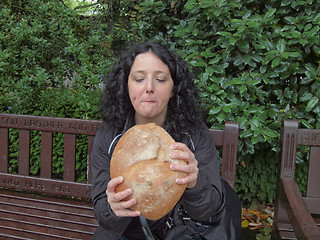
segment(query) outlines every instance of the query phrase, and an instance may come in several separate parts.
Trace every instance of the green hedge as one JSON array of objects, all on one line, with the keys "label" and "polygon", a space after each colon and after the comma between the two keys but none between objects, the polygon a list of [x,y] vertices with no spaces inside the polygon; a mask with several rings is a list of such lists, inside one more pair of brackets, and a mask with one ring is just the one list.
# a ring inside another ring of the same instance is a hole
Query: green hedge
[{"label": "green hedge", "polygon": [[[10,113],[88,119],[99,119],[98,104],[99,100],[101,79],[110,62],[106,61],[111,55],[109,49],[102,46],[107,37],[103,29],[96,25],[94,19],[86,18],[67,8],[60,1],[45,1],[35,0],[33,1],[6,1],[6,3],[0,3],[0,24],[1,28],[0,37],[0,112]],[[85,181],[87,168],[87,149],[84,136],[77,139],[77,149],[82,149],[77,154],[76,176],[79,181]],[[62,179],[63,165],[63,136],[56,134],[53,140],[54,146],[61,146],[53,153],[53,176]],[[30,168],[31,175],[38,175],[40,164],[40,137],[39,133],[32,132]],[[10,141],[13,147],[9,151],[10,161],[8,172],[17,172],[18,146],[18,138],[17,131],[10,131]]]},{"label": "green hedge", "polygon": [[[230,3],[223,1],[188,1],[186,7],[191,14],[178,25],[173,35],[176,43],[183,48],[187,58],[199,71],[199,86],[202,90],[203,99],[209,112],[208,119],[209,123],[214,125],[222,123],[225,119],[239,121],[240,127],[239,162],[243,162],[246,166],[238,165],[237,188],[241,194],[242,198],[251,201],[255,198],[264,201],[272,201],[274,197],[279,146],[279,131],[281,120],[287,118],[298,118],[304,127],[310,128],[315,127],[320,128],[320,105],[319,50],[320,44],[319,29],[320,23],[319,2],[315,3],[311,1],[270,1],[264,2],[244,1],[237,1]],[[305,182],[306,175],[299,175],[299,182]],[[298,168],[303,168],[306,161],[302,160]],[[183,42],[188,42],[187,46],[183,47]]]},{"label": "green hedge", "polygon": [[[137,20],[137,26],[148,26],[147,37],[157,39],[162,37],[175,48],[179,50],[182,56],[191,64],[197,75],[197,83],[201,91],[203,101],[208,114],[208,125],[220,128],[225,120],[233,120],[239,122],[240,128],[240,138],[236,188],[244,202],[250,202],[254,200],[265,202],[273,202],[275,195],[276,177],[279,148],[279,132],[282,118],[296,118],[300,120],[302,126],[308,128],[320,128],[320,105],[319,101],[320,93],[320,36],[320,1],[232,1],[190,0],[188,1],[176,1],[169,3],[165,1],[150,1],[140,5],[144,18]],[[304,192],[306,180],[307,162],[305,154],[303,150],[298,153],[297,179]],[[156,29],[152,26],[161,26]]]},{"label": "green hedge", "polygon": [[[240,134],[236,189],[244,202],[250,203],[254,200],[262,202],[273,202],[275,195],[276,177],[279,148],[279,132],[281,120],[287,118],[297,118],[304,128],[320,128],[320,1],[285,0],[253,1],[249,0],[237,1],[206,0],[144,1],[109,1],[101,4],[100,13],[93,16],[82,16],[64,6],[60,1],[10,1],[1,4],[0,26],[3,30],[0,34],[0,93],[0,112],[94,119],[101,118],[97,111],[102,75],[107,71],[120,50],[128,43],[151,40],[159,40],[172,46],[189,62],[196,74],[196,80],[207,112],[208,126],[220,128],[227,119],[239,122]],[[307,162],[304,149],[299,149],[297,161],[297,179],[303,190],[306,182]],[[66,76],[73,81],[71,86],[66,86]]]}]

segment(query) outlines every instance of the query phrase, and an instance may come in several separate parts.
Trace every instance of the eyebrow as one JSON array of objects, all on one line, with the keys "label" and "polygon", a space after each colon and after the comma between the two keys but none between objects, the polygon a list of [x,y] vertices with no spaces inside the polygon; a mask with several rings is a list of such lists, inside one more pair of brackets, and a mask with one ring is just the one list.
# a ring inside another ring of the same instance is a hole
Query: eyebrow
[{"label": "eyebrow", "polygon": [[[154,73],[159,74],[165,74],[170,75],[170,73],[165,71],[157,71]],[[133,72],[130,74],[139,73],[144,73],[147,71],[142,70],[138,70]]]}]

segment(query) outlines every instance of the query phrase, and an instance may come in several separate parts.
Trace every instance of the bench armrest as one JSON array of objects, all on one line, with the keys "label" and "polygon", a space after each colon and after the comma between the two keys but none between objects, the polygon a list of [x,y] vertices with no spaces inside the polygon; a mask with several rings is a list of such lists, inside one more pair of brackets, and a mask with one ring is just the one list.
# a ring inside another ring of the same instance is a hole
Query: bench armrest
[{"label": "bench armrest", "polygon": [[281,177],[281,186],[283,189],[281,196],[285,204],[285,208],[297,238],[303,240],[303,239],[314,240],[319,239],[320,232],[317,226],[307,208],[297,184],[293,178]]}]

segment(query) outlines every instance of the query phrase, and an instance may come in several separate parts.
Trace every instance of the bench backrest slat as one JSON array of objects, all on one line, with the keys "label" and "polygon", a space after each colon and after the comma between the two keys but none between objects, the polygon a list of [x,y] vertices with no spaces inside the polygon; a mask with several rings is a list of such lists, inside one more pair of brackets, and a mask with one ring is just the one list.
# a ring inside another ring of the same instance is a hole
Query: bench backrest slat
[{"label": "bench backrest slat", "polygon": [[228,182],[231,187],[234,188],[235,182],[235,176],[237,156],[238,140],[238,130],[239,126],[236,122],[226,121],[225,125],[223,130],[211,129],[210,130],[211,135],[213,138],[215,146],[222,147],[222,158],[223,160],[221,164],[221,176],[224,180]]},{"label": "bench backrest slat", "polygon": [[5,173],[9,172],[8,171],[8,153],[9,145],[8,147],[9,129],[7,128],[0,128],[0,172]]},{"label": "bench backrest slat", "polygon": [[29,176],[30,164],[30,131],[28,130],[20,130],[19,133],[19,156],[18,171],[19,175]]},{"label": "bench backrest slat", "polygon": [[41,136],[41,152],[40,173],[40,177],[42,178],[46,178],[51,179],[52,175],[52,153],[53,147],[52,132],[48,132],[42,131]]},{"label": "bench backrest slat", "polygon": [[92,179],[91,162],[91,156],[94,140],[94,136],[88,136],[88,153],[87,160],[88,158],[87,163],[87,169],[88,183],[90,184],[92,183]]},{"label": "bench backrest slat", "polygon": [[[312,146],[310,149],[310,159],[312,159],[309,164],[308,182],[307,193],[307,197],[312,198],[318,198],[320,201],[320,189],[319,185],[320,179],[320,147]],[[320,212],[320,207],[319,210]]]},{"label": "bench backrest slat", "polygon": [[75,170],[76,150],[76,135],[72,134],[64,134],[64,164],[63,179],[66,181],[75,181]]},{"label": "bench backrest slat", "polygon": [[210,129],[210,132],[212,137],[214,141],[214,145],[217,147],[222,147],[223,145],[224,130],[218,129]]}]

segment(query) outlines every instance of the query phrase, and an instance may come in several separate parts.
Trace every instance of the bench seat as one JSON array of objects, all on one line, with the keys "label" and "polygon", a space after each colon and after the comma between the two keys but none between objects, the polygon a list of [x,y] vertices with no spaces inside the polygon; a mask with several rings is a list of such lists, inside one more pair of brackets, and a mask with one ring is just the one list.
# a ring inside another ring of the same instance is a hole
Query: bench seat
[{"label": "bench seat", "polygon": [[0,189],[0,238],[23,239],[91,239],[94,231],[96,229],[97,225],[92,209],[92,203],[89,201],[79,201],[74,199],[58,198],[56,196],[42,195],[30,193],[13,191],[4,189]]}]

